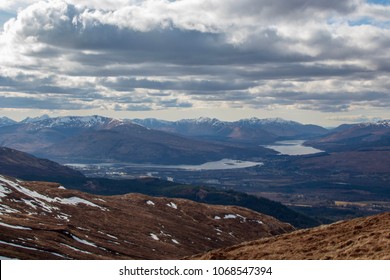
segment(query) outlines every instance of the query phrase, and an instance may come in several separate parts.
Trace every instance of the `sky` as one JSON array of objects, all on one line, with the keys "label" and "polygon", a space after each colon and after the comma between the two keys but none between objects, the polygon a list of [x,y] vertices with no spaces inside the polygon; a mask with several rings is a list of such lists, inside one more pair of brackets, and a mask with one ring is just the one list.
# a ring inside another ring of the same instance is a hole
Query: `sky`
[{"label": "sky", "polygon": [[60,0],[46,1],[24,0],[0,0],[0,115],[20,120],[26,117],[47,114],[51,116],[96,114],[119,118],[147,118],[152,117],[170,120],[201,117],[215,117],[225,121],[252,117],[265,118],[280,117],[286,119],[329,126],[345,123],[390,119],[390,1],[344,0],[271,0]]}]

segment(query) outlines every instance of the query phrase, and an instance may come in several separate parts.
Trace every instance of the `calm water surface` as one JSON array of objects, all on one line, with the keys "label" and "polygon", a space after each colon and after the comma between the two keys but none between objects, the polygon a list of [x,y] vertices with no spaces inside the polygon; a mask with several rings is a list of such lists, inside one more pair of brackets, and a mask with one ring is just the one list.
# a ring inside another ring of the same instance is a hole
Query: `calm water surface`
[{"label": "calm water surface", "polygon": [[263,162],[257,162],[236,160],[230,159],[223,159],[218,161],[208,162],[202,164],[194,165],[168,165],[146,164],[123,163],[119,164],[107,164],[103,163],[93,164],[81,164],[71,163],[65,165],[79,169],[91,167],[112,167],[117,166],[126,167],[149,168],[173,169],[177,169],[193,171],[204,170],[218,170],[235,169],[244,168],[263,165]]},{"label": "calm water surface", "polygon": [[286,155],[305,155],[319,153],[324,151],[312,147],[304,146],[303,143],[307,140],[287,140],[285,141],[278,141],[271,145],[267,145],[263,147],[275,150],[281,154]]}]

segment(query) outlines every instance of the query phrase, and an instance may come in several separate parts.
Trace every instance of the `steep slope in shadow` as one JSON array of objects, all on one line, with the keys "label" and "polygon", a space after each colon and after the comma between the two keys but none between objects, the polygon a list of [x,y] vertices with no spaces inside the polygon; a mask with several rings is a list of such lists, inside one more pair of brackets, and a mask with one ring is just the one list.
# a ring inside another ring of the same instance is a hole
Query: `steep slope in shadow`
[{"label": "steep slope in shadow", "polygon": [[36,180],[55,181],[63,183],[76,182],[82,181],[85,179],[84,175],[77,171],[49,160],[35,157],[27,153],[4,147],[0,147],[0,172],[9,176],[12,176],[28,180]]}]

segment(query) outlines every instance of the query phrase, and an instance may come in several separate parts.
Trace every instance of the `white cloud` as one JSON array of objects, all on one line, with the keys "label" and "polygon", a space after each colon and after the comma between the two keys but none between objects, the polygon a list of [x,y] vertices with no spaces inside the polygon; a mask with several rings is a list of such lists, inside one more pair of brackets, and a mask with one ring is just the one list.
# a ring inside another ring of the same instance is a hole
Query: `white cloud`
[{"label": "white cloud", "polygon": [[83,108],[106,108],[112,110],[139,110],[197,106],[265,107],[282,106],[325,111],[344,111],[363,103],[374,108],[390,105],[388,74],[390,70],[389,61],[390,30],[386,24],[388,7],[367,4],[361,0],[344,1],[314,0],[268,1],[252,0],[234,1],[204,0],[90,1],[53,1],[8,1],[0,3],[0,9],[11,11],[23,7],[14,19],[8,20],[0,37],[0,96],[3,100],[2,107],[14,108],[28,106],[46,109]]}]

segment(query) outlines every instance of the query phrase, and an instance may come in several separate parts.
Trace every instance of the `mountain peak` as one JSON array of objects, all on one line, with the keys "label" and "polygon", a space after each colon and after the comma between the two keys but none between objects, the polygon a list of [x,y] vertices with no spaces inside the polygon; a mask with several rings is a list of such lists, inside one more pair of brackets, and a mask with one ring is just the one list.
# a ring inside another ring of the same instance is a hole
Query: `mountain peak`
[{"label": "mountain peak", "polygon": [[198,117],[200,118],[190,119],[183,119],[178,121],[178,123],[186,123],[203,124],[209,124],[213,125],[216,124],[221,123],[221,121],[215,118],[203,117]]},{"label": "mountain peak", "polygon": [[43,128],[41,127],[50,128],[60,127],[65,128],[86,128],[106,126],[117,126],[123,124],[125,121],[97,115],[87,116],[71,116],[57,117],[51,118],[46,115],[36,118],[28,118],[21,122],[23,123],[32,124],[34,128]]},{"label": "mountain peak", "polygon": [[28,117],[21,121],[21,123],[32,123],[42,121],[50,118],[49,115],[45,114],[44,115],[37,117]]},{"label": "mountain peak", "polygon": [[292,121],[286,120],[278,117],[276,118],[268,118],[260,119],[256,117],[254,117],[247,119],[243,119],[237,122],[252,124],[259,124],[263,125],[270,124],[299,124],[299,123]]},{"label": "mountain peak", "polygon": [[13,125],[11,124],[16,124],[17,122],[7,117],[0,117],[0,127],[2,126]]},{"label": "mountain peak", "polygon": [[390,119],[386,120],[380,120],[376,122],[372,122],[362,123],[358,124],[359,127],[385,127],[389,128],[390,126]]}]

